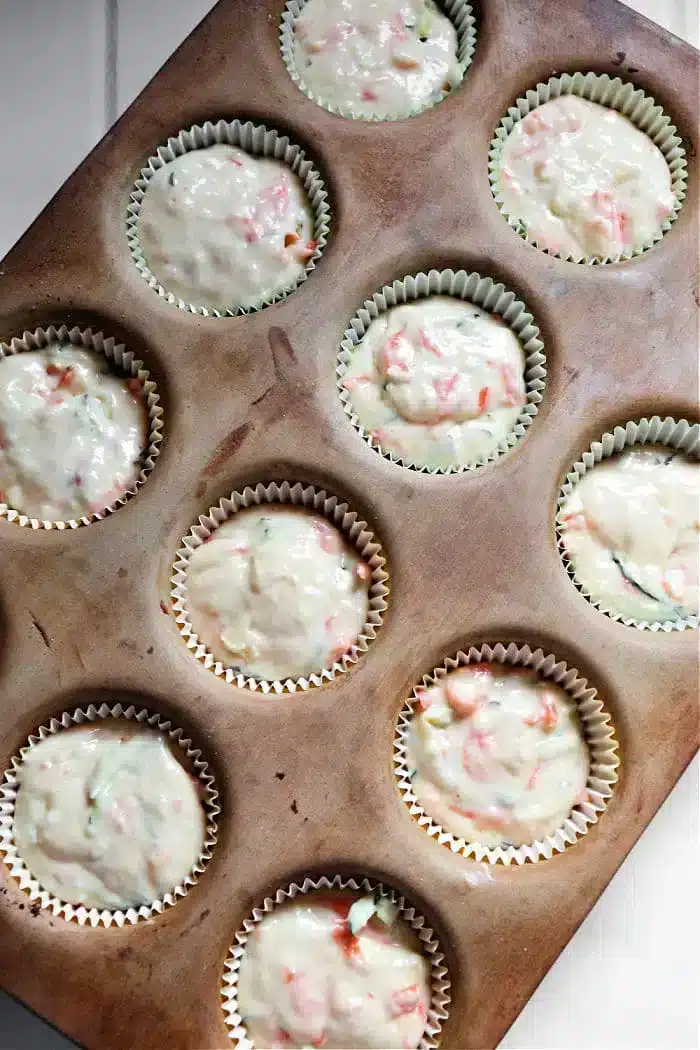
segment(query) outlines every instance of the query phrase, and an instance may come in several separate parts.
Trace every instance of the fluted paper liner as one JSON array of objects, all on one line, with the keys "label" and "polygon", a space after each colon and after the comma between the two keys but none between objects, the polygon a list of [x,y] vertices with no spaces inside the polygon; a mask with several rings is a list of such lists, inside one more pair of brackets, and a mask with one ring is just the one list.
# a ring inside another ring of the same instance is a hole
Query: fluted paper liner
[{"label": "fluted paper liner", "polygon": [[387,116],[379,113],[370,117],[357,114],[351,106],[340,106],[317,95],[309,88],[296,66],[294,55],[294,23],[309,0],[288,0],[282,15],[280,30],[280,44],[283,61],[293,81],[306,96],[318,105],[332,113],[342,117],[370,122],[383,122],[407,119],[433,108],[458,89],[472,62],[476,44],[476,22],[471,5],[465,0],[444,0],[438,4],[442,14],[447,15],[457,31],[457,56],[461,70],[460,82],[450,91],[444,93],[438,101],[414,106],[407,105],[403,111]]},{"label": "fluted paper liner", "polygon": [[[104,703],[99,706],[92,705],[67,712],[41,726],[13,758],[0,786],[0,852],[9,871],[29,899],[58,917],[92,927],[133,924],[161,913],[190,891],[210,859],[218,837],[217,818],[220,812],[219,795],[207,762],[180,728],[173,727],[171,721],[147,710],[120,704],[110,705]],[[122,718],[161,733],[187,757],[203,788],[203,803],[205,810],[205,834],[200,856],[189,874],[169,892],[148,904],[123,909],[102,909],[71,904],[44,890],[24,864],[14,841],[14,813],[18,787],[18,773],[27,752],[49,737],[66,729]]]},{"label": "fluted paper liner", "polygon": [[[519,97],[502,118],[490,147],[488,168],[492,192],[501,213],[510,225],[530,244],[542,251],[567,261],[583,264],[601,264],[627,261],[646,252],[670,230],[677,217],[686,195],[687,173],[686,153],[676,127],[655,100],[629,82],[603,74],[577,72],[572,75],[553,76],[545,83],[539,83],[523,97]],[[500,190],[500,173],[505,142],[514,125],[542,104],[564,95],[573,95],[618,111],[649,137],[663,154],[671,173],[671,187],[675,198],[674,211],[651,240],[612,256],[597,256],[577,258],[573,255],[550,251],[529,234],[525,223],[519,217],[508,214]]]},{"label": "fluted paper liner", "polygon": [[[91,513],[76,519],[50,521],[33,518],[0,501],[0,518],[35,529],[57,530],[74,529],[100,520],[113,513],[135,495],[153,469],[162,442],[163,412],[155,384],[140,360],[136,359],[133,352],[126,349],[125,345],[92,329],[69,328],[65,325],[58,327],[52,326],[24,332],[21,337],[12,338],[9,343],[0,342],[0,359],[22,352],[41,350],[56,344],[71,344],[77,348],[95,351],[104,355],[111,366],[111,374],[120,379],[120,373],[140,380],[143,388],[143,402],[148,418],[148,434],[141,458],[141,468],[138,476],[123,496],[100,512]],[[0,380],[2,375],[0,363]]]},{"label": "fluted paper liner", "polygon": [[[337,386],[341,402],[354,427],[370,446],[390,461],[417,471],[433,474],[449,474],[475,469],[495,460],[510,449],[523,437],[535,418],[544,393],[546,378],[546,359],[539,331],[524,303],[502,284],[473,272],[447,270],[418,273],[386,285],[369,300],[365,300],[363,306],[351,320],[344,334],[336,368]],[[492,453],[470,464],[452,464],[447,467],[431,467],[411,461],[381,447],[361,424],[353,408],[350,394],[342,385],[352,356],[373,321],[392,308],[436,295],[449,296],[471,303],[499,317],[506,322],[521,343],[525,356],[525,373],[526,401],[511,431]]]},{"label": "fluted paper liner", "polygon": [[[195,657],[218,676],[238,686],[269,693],[305,691],[331,680],[338,674],[347,671],[368,648],[382,622],[389,592],[388,580],[382,548],[369,528],[347,504],[314,487],[285,481],[281,483],[258,484],[233,493],[203,515],[184,538],[173,568],[171,597],[177,625],[188,647]],[[187,567],[192,551],[205,542],[217,528],[239,511],[267,503],[287,504],[308,509],[325,516],[357,550],[372,570],[368,599],[367,619],[360,634],[351,649],[332,665],[306,677],[269,680],[246,675],[216,660],[194,632],[187,607]]]},{"label": "fluted paper liner", "polygon": [[413,793],[407,757],[407,738],[415,704],[418,698],[416,689],[399,714],[394,741],[394,770],[400,792],[411,814],[420,826],[440,844],[463,856],[493,864],[518,865],[550,858],[574,843],[599,819],[607,805],[618,777],[619,758],[618,745],[610,718],[598,696],[596,689],[578,675],[577,671],[541,649],[532,650],[528,645],[500,644],[493,646],[470,647],[467,652],[460,651],[422,679],[423,689],[437,684],[451,671],[470,664],[496,663],[535,671],[539,676],[563,688],[576,705],[590,756],[590,766],[587,784],[588,800],[575,806],[564,824],[552,834],[526,845],[489,847],[477,842],[470,842],[446,830],[427,813]]},{"label": "fluted paper liner", "polygon": [[261,907],[254,908],[251,916],[245,920],[242,927],[237,933],[225,964],[221,990],[222,1004],[229,1037],[236,1045],[238,1050],[255,1050],[253,1042],[249,1038],[238,1008],[238,980],[241,961],[244,956],[249,935],[276,907],[299,896],[317,891],[351,891],[363,894],[383,893],[396,906],[401,917],[416,933],[425,956],[430,965],[431,1006],[418,1050],[433,1050],[438,1046],[441,1029],[448,1015],[451,993],[450,979],[438,938],[423,916],[394,889],[370,878],[336,876],[331,877],[305,878],[300,882],[293,882],[277,891],[274,897],[265,897]]},{"label": "fluted paper liner", "polygon": [[[181,131],[157,149],[157,153],[149,158],[133,188],[127,212],[126,233],[133,260],[139,271],[150,286],[165,300],[183,310],[206,317],[223,317],[251,313],[286,298],[313,272],[327,242],[330,228],[330,212],[327,192],[322,177],[300,147],[290,142],[289,138],[265,126],[237,120],[231,121],[206,122]],[[149,267],[140,244],[139,235],[139,217],[142,202],[150,180],[160,168],[188,152],[209,147],[217,144],[226,144],[238,147],[254,156],[278,160],[288,165],[301,182],[307,195],[313,215],[316,248],[299,278],[290,286],[248,305],[240,305],[233,302],[230,308],[223,310],[187,302],[167,290],[158,280]]]},{"label": "fluted paper liner", "polygon": [[653,416],[650,420],[645,418],[616,427],[612,433],[606,431],[599,441],[593,442],[571,469],[561,490],[557,503],[556,526],[557,543],[562,560],[569,576],[582,595],[596,608],[614,620],[641,630],[662,631],[667,632],[689,628],[698,628],[700,617],[695,615],[664,621],[639,621],[604,607],[604,598],[595,598],[576,575],[564,543],[565,525],[562,519],[563,508],[567,498],[580,479],[595,465],[627,448],[646,445],[664,445],[690,456],[700,457],[700,424],[691,424],[685,420],[677,421],[670,417]]}]

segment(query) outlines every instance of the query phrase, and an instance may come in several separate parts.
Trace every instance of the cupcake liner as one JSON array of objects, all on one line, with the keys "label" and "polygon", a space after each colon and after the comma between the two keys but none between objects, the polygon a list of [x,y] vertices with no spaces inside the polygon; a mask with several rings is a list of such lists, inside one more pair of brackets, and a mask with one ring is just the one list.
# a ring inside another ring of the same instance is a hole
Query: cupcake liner
[{"label": "cupcake liner", "polygon": [[[155,155],[150,157],[132,191],[127,211],[126,234],[133,260],[140,273],[152,288],[165,300],[183,310],[206,317],[224,317],[251,313],[286,298],[313,272],[327,242],[330,228],[330,213],[327,190],[321,176],[300,147],[291,143],[287,137],[265,127],[236,119],[230,123],[222,120],[192,126],[189,130],[183,130],[159,147]],[[138,228],[141,205],[149,182],[155,173],[166,164],[190,151],[209,147],[216,144],[227,144],[241,148],[251,155],[278,160],[288,165],[301,182],[307,194],[314,217],[314,238],[317,246],[303,273],[294,284],[270,297],[263,297],[258,302],[245,306],[233,306],[229,309],[220,310],[186,302],[168,291],[158,280],[149,268],[140,245]]]},{"label": "cupcake liner", "polygon": [[336,875],[331,878],[325,877],[316,878],[306,877],[299,883],[293,882],[277,891],[274,897],[265,897],[261,907],[255,908],[236,935],[225,964],[221,990],[222,1005],[229,1036],[239,1050],[255,1050],[254,1045],[247,1035],[246,1029],[238,1009],[238,980],[241,960],[245,952],[248,938],[257,925],[279,905],[305,894],[319,891],[349,890],[360,893],[373,894],[378,891],[387,895],[402,917],[416,933],[431,968],[431,984],[432,1000],[423,1036],[418,1050],[433,1050],[438,1046],[441,1029],[448,1015],[451,993],[450,979],[438,938],[423,916],[395,890],[373,879],[362,877],[345,877]]},{"label": "cupcake liner", "polygon": [[143,386],[144,400],[149,422],[149,430],[146,445],[141,456],[141,469],[139,475],[124,495],[99,513],[92,513],[77,519],[49,521],[32,518],[0,501],[0,518],[35,529],[58,530],[73,529],[99,521],[113,513],[135,495],[153,469],[163,438],[162,408],[156,386],[142,362],[134,357],[134,353],[111,337],[106,338],[102,332],[95,332],[90,328],[83,330],[77,327],[69,328],[64,324],[58,328],[52,325],[47,328],[38,328],[32,332],[25,331],[21,337],[12,338],[9,343],[0,342],[0,359],[20,352],[42,350],[55,343],[62,343],[103,354],[116,369],[112,373],[119,378],[119,372],[140,380]]},{"label": "cupcake liner", "polygon": [[650,419],[643,418],[636,422],[629,422],[624,426],[617,426],[612,433],[606,432],[599,441],[594,441],[567,475],[558,497],[555,524],[558,548],[567,573],[581,594],[596,608],[615,621],[643,630],[667,632],[699,627],[700,617],[696,615],[665,621],[639,621],[604,608],[602,600],[594,597],[577,577],[564,544],[565,525],[562,520],[563,508],[566,500],[579,480],[595,465],[627,448],[643,445],[664,445],[691,456],[700,457],[700,424],[691,424],[685,420],[677,421],[670,417],[654,416]]},{"label": "cupcake liner", "polygon": [[550,858],[575,842],[600,818],[612,795],[619,765],[618,744],[609,715],[598,698],[596,689],[563,662],[540,649],[532,650],[528,645],[500,644],[470,647],[468,652],[460,651],[422,679],[422,686],[426,688],[436,684],[449,672],[469,664],[494,663],[531,669],[543,678],[561,686],[576,703],[585,737],[590,753],[590,768],[587,784],[588,800],[576,806],[562,826],[549,836],[528,845],[488,847],[476,842],[469,842],[446,830],[427,814],[413,793],[407,757],[407,739],[414,707],[420,687],[416,688],[398,716],[394,742],[394,770],[401,796],[419,825],[439,843],[466,857],[492,864],[518,865]]},{"label": "cupcake liner", "polygon": [[[425,105],[412,106],[408,105],[401,113],[389,117],[380,115],[369,117],[359,115],[350,107],[339,106],[316,95],[307,85],[297,69],[294,60],[294,24],[308,0],[288,0],[282,15],[280,30],[280,44],[283,61],[292,79],[299,89],[313,102],[332,113],[346,118],[360,120],[367,122],[383,122],[407,119],[433,108],[456,91],[460,84],[436,102]],[[441,0],[438,4],[444,14],[448,16],[456,29],[458,42],[457,55],[462,71],[460,83],[471,65],[476,45],[476,22],[471,5],[465,0]]]},{"label": "cupcake liner", "polygon": [[[181,729],[173,727],[171,722],[143,708],[104,703],[97,707],[91,704],[84,709],[78,708],[71,713],[65,712],[58,718],[52,718],[47,725],[42,725],[12,759],[0,786],[0,852],[10,873],[30,899],[56,916],[90,927],[134,924],[144,919],[151,919],[189,892],[210,859],[218,837],[217,818],[220,812],[219,795],[207,763]],[[124,909],[99,909],[68,903],[46,891],[32,875],[19,855],[14,839],[13,827],[15,803],[18,791],[18,772],[27,751],[52,735],[74,726],[82,726],[100,721],[121,718],[152,728],[163,734],[186,755],[203,786],[203,802],[206,812],[205,836],[200,856],[190,873],[172,890],[150,904]]]},{"label": "cupcake liner", "polygon": [[[285,481],[281,483],[258,484],[233,493],[203,515],[184,538],[173,567],[171,597],[177,625],[183,638],[195,657],[216,675],[237,686],[268,693],[305,691],[324,684],[350,668],[368,648],[383,620],[389,591],[382,548],[364,522],[344,503],[313,486]],[[192,552],[209,538],[215,530],[238,511],[268,503],[288,504],[309,509],[324,515],[340,530],[373,570],[368,595],[368,616],[362,630],[351,650],[330,667],[305,677],[270,680],[249,676],[226,667],[209,652],[193,629],[187,606],[187,576],[188,562]]]},{"label": "cupcake liner", "polygon": [[[687,173],[686,153],[676,127],[652,97],[617,77],[578,72],[550,78],[546,83],[539,83],[523,97],[519,97],[502,118],[490,147],[488,168],[492,192],[501,213],[510,225],[530,244],[542,251],[566,261],[587,265],[627,261],[646,252],[666,234],[676,219],[686,195]],[[596,256],[577,259],[573,255],[554,252],[539,245],[536,239],[529,236],[525,224],[518,218],[508,214],[499,189],[499,178],[505,141],[514,125],[539,106],[562,95],[573,95],[618,111],[649,136],[667,161],[671,174],[671,184],[675,199],[675,211],[663,224],[660,231],[649,241],[628,251],[605,257]]]},{"label": "cupcake liner", "polygon": [[[338,392],[345,411],[354,427],[370,446],[390,461],[419,472],[434,474],[450,474],[473,470],[495,460],[510,449],[523,437],[535,418],[544,393],[546,378],[546,359],[539,331],[524,303],[503,285],[476,273],[448,269],[417,273],[386,285],[369,300],[365,300],[363,306],[351,320],[342,340],[336,371]],[[508,436],[491,454],[471,464],[457,464],[446,467],[430,467],[410,461],[380,446],[363,427],[353,409],[349,392],[342,386],[349,362],[371,323],[391,308],[435,295],[451,296],[471,303],[502,318],[517,336],[524,350],[526,362],[525,367],[526,403]]]}]

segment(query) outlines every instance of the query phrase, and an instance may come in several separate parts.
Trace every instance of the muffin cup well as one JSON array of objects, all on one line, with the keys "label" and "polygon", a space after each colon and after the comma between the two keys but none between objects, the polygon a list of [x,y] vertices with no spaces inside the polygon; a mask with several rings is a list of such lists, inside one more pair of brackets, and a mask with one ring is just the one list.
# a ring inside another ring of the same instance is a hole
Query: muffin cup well
[{"label": "muffin cup well", "polygon": [[[282,15],[280,30],[280,44],[283,61],[293,81],[306,96],[318,105],[332,113],[346,118],[370,122],[383,122],[407,119],[433,108],[456,91],[459,84],[436,102],[417,106],[408,106],[401,113],[390,116],[379,114],[369,117],[357,114],[351,107],[339,106],[318,96],[308,87],[296,66],[294,58],[294,23],[309,0],[288,0]],[[457,55],[461,70],[460,84],[472,62],[476,44],[476,22],[471,5],[465,0],[443,0],[438,5],[456,28],[458,45]]]},{"label": "muffin cup well", "polygon": [[[217,818],[220,812],[219,795],[207,763],[181,729],[173,727],[170,721],[143,708],[138,709],[132,705],[125,707],[120,703],[111,706],[103,702],[99,707],[92,705],[67,712],[40,727],[13,758],[0,786],[0,852],[10,873],[32,901],[55,915],[90,927],[134,924],[143,919],[151,919],[189,892],[210,859],[218,837]],[[25,865],[14,842],[14,813],[18,787],[18,772],[28,750],[55,734],[75,726],[84,726],[113,719],[124,719],[160,732],[182,751],[201,782],[206,819],[204,840],[199,858],[192,870],[179,884],[160,898],[145,905],[124,909],[99,909],[68,903],[44,890]]]},{"label": "muffin cup well", "polygon": [[500,643],[494,646],[470,647],[467,652],[460,651],[422,679],[422,687],[427,688],[439,683],[449,672],[471,664],[493,663],[533,670],[543,679],[555,683],[566,691],[576,705],[590,755],[590,766],[587,784],[588,800],[575,806],[564,824],[552,834],[526,845],[489,847],[463,839],[446,830],[425,811],[412,791],[411,776],[407,758],[407,739],[414,708],[420,687],[416,688],[400,712],[394,737],[394,770],[400,793],[414,819],[431,837],[454,852],[478,861],[518,865],[550,858],[575,842],[599,819],[611,798],[619,764],[618,745],[609,715],[604,709],[595,689],[579,676],[577,670],[538,649],[533,651],[529,646],[512,643],[506,646]]},{"label": "muffin cup well", "polygon": [[[171,596],[177,625],[187,645],[195,657],[218,676],[238,686],[269,693],[305,691],[329,681],[350,668],[368,648],[383,620],[389,592],[388,580],[382,548],[365,522],[336,497],[314,487],[286,481],[280,483],[258,484],[233,493],[203,515],[184,538],[173,567]],[[285,504],[311,510],[326,517],[357,550],[371,568],[372,573],[368,596],[368,615],[361,632],[350,651],[332,665],[306,677],[269,680],[248,676],[222,664],[207,649],[193,629],[187,606],[187,568],[192,552],[209,538],[216,529],[239,511],[267,503]]]},{"label": "muffin cup well", "polygon": [[[550,78],[546,83],[539,83],[523,97],[519,97],[502,118],[490,147],[488,169],[492,192],[501,213],[510,225],[530,244],[542,251],[567,261],[582,264],[601,264],[627,261],[644,253],[661,239],[675,221],[686,196],[687,172],[686,153],[676,127],[653,98],[631,84],[605,74],[583,73]],[[552,252],[530,236],[522,220],[508,213],[499,189],[499,179],[505,142],[513,127],[537,107],[551,100],[566,95],[573,95],[618,111],[649,137],[663,154],[671,173],[671,186],[675,199],[673,214],[664,221],[659,232],[649,241],[628,251],[611,256],[595,256],[578,259],[571,255]]]},{"label": "muffin cup well", "polygon": [[416,933],[431,969],[431,1005],[419,1050],[433,1050],[438,1046],[441,1029],[447,1017],[451,999],[449,974],[444,962],[444,955],[437,937],[422,915],[395,890],[373,879],[362,877],[345,877],[336,875],[330,878],[324,876],[319,878],[306,877],[300,882],[293,882],[277,891],[274,897],[265,897],[261,907],[254,908],[252,914],[237,933],[225,964],[221,990],[222,1004],[229,1037],[240,1050],[255,1050],[254,1045],[249,1038],[238,1008],[238,980],[241,960],[245,953],[248,937],[258,924],[278,906],[299,896],[317,891],[350,891],[372,895],[378,891],[387,895],[401,916]]},{"label": "muffin cup well", "polygon": [[[495,460],[514,446],[525,434],[537,414],[544,392],[546,377],[546,359],[538,328],[523,303],[502,284],[474,272],[446,270],[432,270],[409,276],[385,286],[368,300],[351,320],[342,340],[336,371],[338,392],[345,411],[354,427],[370,446],[390,461],[417,471],[434,474],[448,474],[473,470]],[[526,403],[508,436],[490,455],[472,464],[457,464],[446,467],[431,467],[409,461],[381,447],[360,423],[354,411],[349,393],[343,385],[349,362],[371,323],[384,313],[394,307],[436,295],[449,296],[469,302],[500,317],[518,337],[525,353],[525,369]]]},{"label": "muffin cup well", "polygon": [[[50,521],[41,520],[31,517],[0,502],[0,516],[12,522],[35,529],[57,530],[72,529],[98,521],[113,513],[135,495],[153,469],[163,437],[162,409],[155,384],[149,377],[149,373],[131,351],[111,337],[106,338],[102,332],[95,332],[90,328],[83,330],[77,327],[69,329],[65,324],[58,328],[52,325],[47,328],[38,328],[32,332],[25,331],[21,337],[12,338],[9,343],[0,343],[0,359],[22,352],[41,350],[55,344],[70,344],[75,347],[103,354],[111,366],[117,366],[113,374],[118,379],[120,371],[127,377],[137,378],[143,385],[144,405],[148,418],[148,434],[141,458],[141,468],[138,476],[124,495],[99,513],[92,513],[77,519]],[[0,381],[2,376],[0,363]]]},{"label": "muffin cup well", "polygon": [[[236,119],[231,121],[206,122],[181,131],[157,149],[157,153],[149,158],[133,188],[128,206],[126,228],[127,239],[134,263],[148,284],[165,300],[183,310],[206,317],[234,316],[253,312],[286,298],[313,272],[327,242],[330,228],[330,213],[327,190],[320,174],[299,146],[292,144],[287,137],[265,127]],[[187,302],[171,293],[160,283],[149,267],[140,244],[139,235],[139,218],[142,202],[150,180],[160,168],[190,151],[207,148],[216,144],[226,144],[238,147],[254,156],[278,160],[288,165],[301,182],[307,194],[314,219],[313,238],[316,242],[316,248],[303,273],[294,284],[270,297],[264,297],[252,304],[244,306],[234,305],[229,309],[221,310]]]},{"label": "muffin cup well", "polygon": [[562,517],[564,504],[578,482],[588,471],[602,461],[628,448],[646,445],[663,445],[700,459],[700,424],[691,424],[685,420],[677,421],[670,417],[663,419],[655,415],[650,419],[645,418],[616,427],[612,433],[606,431],[599,441],[594,441],[568,473],[559,495],[555,523],[558,546],[562,560],[569,576],[582,595],[596,608],[614,620],[641,630],[662,631],[667,632],[699,627],[700,619],[698,614],[666,621],[639,621],[604,608],[604,600],[595,598],[577,577],[564,543],[565,526]]}]

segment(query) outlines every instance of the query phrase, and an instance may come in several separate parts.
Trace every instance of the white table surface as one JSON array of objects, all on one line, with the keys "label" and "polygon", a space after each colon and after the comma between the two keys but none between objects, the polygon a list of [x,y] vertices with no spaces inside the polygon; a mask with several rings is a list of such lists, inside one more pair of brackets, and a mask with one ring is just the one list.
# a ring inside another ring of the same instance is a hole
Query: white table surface
[{"label": "white table surface", "polygon": [[[502,1050],[691,1050],[698,1046],[700,969],[697,936],[700,929],[699,883],[700,839],[698,815],[700,768],[697,758],[502,1042]],[[0,259],[109,126],[212,5],[208,0],[0,0]],[[0,992],[0,1050],[66,1050],[73,1045]],[[696,0],[630,0],[630,6],[698,45],[698,6]]]}]

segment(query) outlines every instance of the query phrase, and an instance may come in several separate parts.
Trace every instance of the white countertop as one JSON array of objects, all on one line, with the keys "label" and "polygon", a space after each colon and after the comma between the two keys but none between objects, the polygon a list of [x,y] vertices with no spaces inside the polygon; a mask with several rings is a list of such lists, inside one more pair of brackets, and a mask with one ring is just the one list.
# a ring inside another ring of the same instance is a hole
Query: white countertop
[{"label": "white countertop", "polygon": [[[698,816],[700,765],[696,759],[585,922],[557,961],[502,1043],[502,1050],[691,1050],[698,1047],[700,964],[696,941],[700,923],[698,876],[700,869],[700,836]],[[205,0],[0,0],[0,126],[4,130],[0,171],[0,259],[117,116],[127,106],[173,50],[213,4]],[[62,1050],[72,1045],[0,992],[0,1050]],[[698,6],[695,0],[630,0],[630,6],[698,45]]]}]

